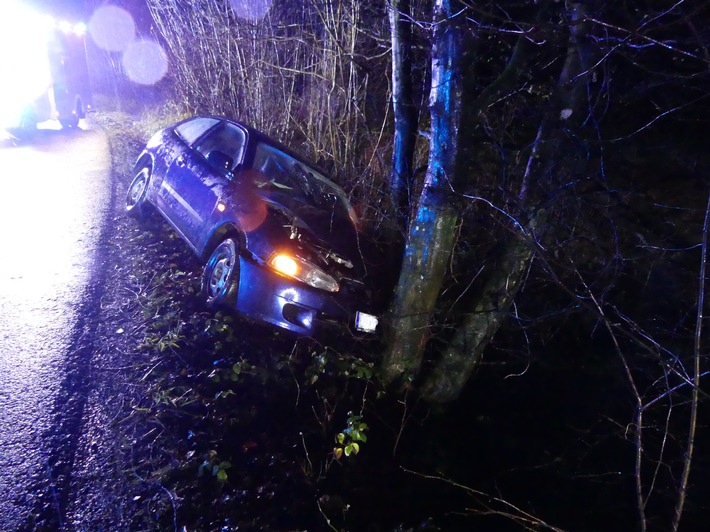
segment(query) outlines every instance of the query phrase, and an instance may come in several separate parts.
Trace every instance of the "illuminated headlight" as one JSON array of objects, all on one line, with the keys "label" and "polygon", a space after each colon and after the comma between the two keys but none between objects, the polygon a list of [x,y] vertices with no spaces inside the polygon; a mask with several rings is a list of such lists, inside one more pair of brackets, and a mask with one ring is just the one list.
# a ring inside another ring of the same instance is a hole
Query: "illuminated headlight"
[{"label": "illuminated headlight", "polygon": [[282,274],[293,278],[303,282],[315,288],[331,292],[335,292],[339,291],[339,285],[335,279],[315,266],[303,260],[288,255],[280,254],[276,254],[268,262],[273,269]]}]

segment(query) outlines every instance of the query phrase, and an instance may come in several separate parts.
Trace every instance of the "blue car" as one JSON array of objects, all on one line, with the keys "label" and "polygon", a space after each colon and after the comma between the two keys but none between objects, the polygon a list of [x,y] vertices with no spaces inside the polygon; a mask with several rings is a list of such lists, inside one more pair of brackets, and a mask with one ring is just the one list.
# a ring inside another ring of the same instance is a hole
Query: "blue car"
[{"label": "blue car", "polygon": [[378,319],[372,309],[372,292],[368,286],[357,218],[343,190],[328,179],[308,161],[260,132],[241,123],[217,117],[198,116],[159,131],[151,138],[137,160],[126,198],[126,212],[142,218],[150,208],[161,214],[204,263],[201,284],[202,293],[207,305],[227,307],[249,318],[270,323],[298,334],[316,336],[334,329],[370,334],[377,330]]}]

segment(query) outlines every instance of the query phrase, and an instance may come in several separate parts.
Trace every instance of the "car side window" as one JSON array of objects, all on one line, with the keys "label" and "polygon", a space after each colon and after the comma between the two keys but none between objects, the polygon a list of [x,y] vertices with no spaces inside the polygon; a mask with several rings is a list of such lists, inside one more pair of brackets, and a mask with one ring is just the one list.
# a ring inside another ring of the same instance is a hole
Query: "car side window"
[{"label": "car side window", "polygon": [[242,129],[226,122],[211,132],[194,148],[216,169],[229,172],[233,170],[242,160],[243,153],[246,140],[245,132]]},{"label": "car side window", "polygon": [[175,132],[189,145],[191,145],[201,136],[212,127],[220,121],[212,118],[197,118],[183,123],[175,128]]},{"label": "car side window", "polygon": [[313,168],[303,162],[299,161],[270,145],[260,142],[256,148],[252,167],[263,177],[255,182],[258,187],[265,190],[287,192],[291,200],[309,204],[323,210],[329,210],[355,221],[356,216],[343,190]]}]

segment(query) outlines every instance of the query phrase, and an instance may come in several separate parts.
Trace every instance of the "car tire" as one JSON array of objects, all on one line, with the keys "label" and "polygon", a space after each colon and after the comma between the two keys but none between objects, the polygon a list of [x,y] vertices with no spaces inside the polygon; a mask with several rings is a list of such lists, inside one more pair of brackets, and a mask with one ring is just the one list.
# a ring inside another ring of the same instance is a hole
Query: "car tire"
[{"label": "car tire", "polygon": [[140,219],[145,218],[145,211],[147,190],[151,174],[149,167],[144,167],[137,173],[128,189],[126,197],[126,212],[130,215]]},{"label": "car tire", "polygon": [[79,119],[84,119],[86,116],[86,114],[82,99],[78,96],[75,103],[75,112],[77,119],[77,124]]},{"label": "car tire", "polygon": [[201,282],[202,295],[208,307],[218,307],[222,306],[233,307],[237,298],[239,278],[239,244],[232,238],[226,238],[215,248],[204,267]]},{"label": "car tire", "polygon": [[68,117],[62,118],[59,119],[60,125],[62,129],[77,129],[79,122],[79,117],[72,113],[72,115]]}]

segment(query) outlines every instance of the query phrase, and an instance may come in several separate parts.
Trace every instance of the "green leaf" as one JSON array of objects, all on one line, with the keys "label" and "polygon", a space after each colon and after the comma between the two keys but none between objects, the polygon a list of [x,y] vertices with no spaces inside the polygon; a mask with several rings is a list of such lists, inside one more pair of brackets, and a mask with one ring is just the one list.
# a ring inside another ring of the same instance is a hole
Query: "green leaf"
[{"label": "green leaf", "polygon": [[372,371],[370,368],[366,367],[361,367],[357,368],[356,373],[357,378],[364,379],[370,379],[372,376]]},{"label": "green leaf", "polygon": [[341,432],[342,433],[337,434],[336,438],[336,442],[340,444],[343,444],[345,439],[345,434]]},{"label": "green leaf", "polygon": [[226,471],[222,469],[220,469],[217,474],[217,480],[222,483],[226,482],[228,478],[228,475]]},{"label": "green leaf", "polygon": [[346,446],[344,450],[345,454],[348,458],[351,454],[355,455],[359,453],[359,446],[356,442],[352,442]]},{"label": "green leaf", "polygon": [[237,395],[231,390],[224,390],[215,394],[215,399],[224,398],[234,395]]}]

